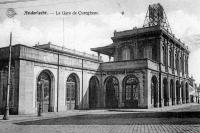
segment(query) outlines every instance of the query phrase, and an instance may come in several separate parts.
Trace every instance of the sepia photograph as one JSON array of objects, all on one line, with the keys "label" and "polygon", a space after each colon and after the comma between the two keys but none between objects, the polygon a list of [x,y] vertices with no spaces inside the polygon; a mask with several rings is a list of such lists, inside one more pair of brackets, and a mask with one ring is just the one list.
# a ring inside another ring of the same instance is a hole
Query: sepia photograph
[{"label": "sepia photograph", "polygon": [[0,0],[0,133],[200,133],[200,15],[200,1],[196,0]]}]

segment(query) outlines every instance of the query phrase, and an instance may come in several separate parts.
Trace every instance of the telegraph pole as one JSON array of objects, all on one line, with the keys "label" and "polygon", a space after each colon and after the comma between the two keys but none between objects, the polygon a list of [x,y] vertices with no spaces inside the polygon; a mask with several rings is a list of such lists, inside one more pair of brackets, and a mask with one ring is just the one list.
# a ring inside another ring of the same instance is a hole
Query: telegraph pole
[{"label": "telegraph pole", "polygon": [[9,118],[8,119],[9,115],[9,101],[10,93],[9,95],[10,91],[10,89],[11,81],[10,83],[11,77],[11,73],[10,75],[11,71],[11,57],[12,55],[11,54],[12,50],[11,52],[12,44],[12,32],[10,32],[10,39],[9,52],[9,56],[8,71],[8,76],[7,85],[7,89],[6,104],[5,111],[4,115],[3,120],[8,120]]}]

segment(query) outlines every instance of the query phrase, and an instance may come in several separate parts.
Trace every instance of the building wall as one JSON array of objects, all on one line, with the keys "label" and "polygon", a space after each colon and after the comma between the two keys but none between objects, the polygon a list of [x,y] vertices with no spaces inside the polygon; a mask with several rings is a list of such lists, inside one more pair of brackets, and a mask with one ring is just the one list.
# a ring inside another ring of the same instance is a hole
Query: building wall
[{"label": "building wall", "polygon": [[[99,66],[98,61],[85,58],[78,57],[64,54],[60,54],[35,48],[19,45],[13,46],[13,50],[21,56],[17,57],[13,57],[13,59],[16,63],[15,67],[15,78],[11,78],[16,80],[16,92],[17,92],[15,97],[16,107],[18,114],[33,114],[37,113],[37,79],[41,72],[45,71],[49,71],[51,73],[53,93],[52,107],[52,111],[56,112],[57,111],[67,111],[66,102],[66,80],[71,73],[76,74],[79,79],[80,99],[78,109],[89,109],[89,93],[88,91],[90,78],[95,75],[100,81],[100,77],[97,71]],[[99,102],[98,105],[100,108],[101,104]],[[8,58],[8,54],[7,57],[5,55],[5,59]],[[98,97],[98,103],[99,101],[100,97]]]},{"label": "building wall", "polygon": [[[19,62],[17,61],[13,61],[11,67],[11,82],[10,89],[9,93],[10,97],[9,101],[10,113],[15,114],[19,113],[18,112],[18,99],[19,81]],[[6,99],[7,92],[8,78],[8,61],[4,60],[0,60],[0,92],[0,113],[3,113],[5,109]]]},{"label": "building wall", "polygon": [[[146,84],[145,88],[147,92],[147,104],[148,108],[154,107],[151,97],[151,79],[155,75],[158,82],[159,96],[158,103],[157,107],[169,106],[174,105],[181,103],[186,103],[186,84],[188,84],[188,63],[189,51],[185,45],[174,37],[167,33],[162,30],[158,31],[152,31],[151,33],[145,32],[143,34],[132,34],[136,32],[139,32],[134,29],[132,31],[120,32],[114,34],[113,41],[116,45],[114,53],[114,58],[115,62],[112,63],[115,68],[127,69],[125,65],[119,65],[124,58],[121,56],[125,55],[122,50],[129,48],[131,53],[130,59],[127,60],[126,63],[134,64],[133,67],[134,69],[141,69],[143,65],[147,67],[143,67],[147,70],[147,78],[145,82]],[[152,67],[149,63],[148,65],[143,62],[139,68],[138,67],[138,63],[135,62],[135,59],[143,59],[147,58],[155,62],[159,67]],[[177,98],[176,93],[176,81],[181,84],[182,83],[183,89],[180,89],[179,96],[181,97]],[[102,65],[102,69],[106,70],[110,67],[112,68],[111,64],[106,63]],[[166,82],[166,88],[163,83]],[[128,36],[128,32],[132,33]],[[182,94],[182,90],[183,92],[183,97]],[[138,29],[141,30],[143,29]]]},{"label": "building wall", "polygon": [[[53,95],[52,106],[52,111],[67,111],[66,100],[66,81],[70,74],[76,74],[79,80],[79,94],[80,96],[78,109],[89,109],[89,83],[92,76],[96,76],[99,82],[98,94],[97,99],[97,104],[96,108],[106,108],[106,79],[110,76],[116,77],[119,83],[119,98],[118,107],[120,108],[124,107],[123,96],[124,83],[123,82],[126,76],[132,75],[138,78],[139,84],[139,93],[138,108],[148,108],[168,106],[187,102],[186,96],[186,85],[188,82],[187,60],[189,53],[168,38],[163,36],[159,37],[154,37],[150,36],[145,39],[144,37],[138,38],[136,40],[132,39],[123,40],[119,40],[118,45],[115,50],[114,57],[114,62],[101,63],[97,60],[90,59],[73,55],[70,55],[58,52],[49,52],[51,51],[20,45],[13,46],[13,54],[15,84],[14,95],[14,108],[20,114],[33,114],[37,113],[37,79],[41,72],[46,71],[50,72],[51,75]],[[158,90],[157,95],[157,102],[154,106],[155,99],[152,99],[152,78],[156,76]],[[130,49],[130,59],[126,60],[122,60],[122,51],[128,48]],[[183,85],[179,92],[180,98],[176,97],[176,81]],[[9,57],[4,53],[7,49],[2,48],[0,51],[2,51],[0,58],[1,62]],[[176,65],[175,55],[177,55],[179,60],[182,55],[184,64],[180,64],[181,61],[178,61],[178,68],[175,67]],[[170,88],[170,83],[172,79],[174,84],[173,88]],[[167,86],[164,88],[163,82],[166,78]],[[169,49],[173,50],[172,51],[171,57],[169,57]],[[175,95],[174,97],[170,96],[172,90],[174,90],[172,94]],[[167,93],[167,99],[163,97],[166,95],[165,90]],[[172,60],[172,64],[169,65],[170,59]],[[177,50],[179,54],[175,54]],[[163,45],[165,49],[163,52]],[[182,91],[184,92],[182,97]]]},{"label": "building wall", "polygon": [[124,82],[125,78],[128,76],[134,76],[138,79],[139,83],[139,87],[138,94],[139,92],[138,108],[147,108],[148,104],[147,97],[148,93],[147,92],[147,84],[146,79],[147,81],[146,71],[144,70],[140,70],[126,71],[128,72],[121,70],[117,70],[119,71],[105,71],[103,72],[102,81],[102,86],[104,96],[103,99],[103,108],[106,108],[106,90],[106,79],[110,77],[114,77],[118,80],[119,84],[119,99],[118,106],[119,108],[123,108],[125,103],[122,100],[122,94],[123,96],[122,90],[125,89]]},{"label": "building wall", "polygon": [[157,53],[158,49],[157,46],[160,44],[156,41],[158,40],[154,37],[148,36],[150,37],[146,37],[134,38],[135,39],[131,38],[126,40],[118,40],[115,42],[117,46],[116,46],[114,54],[114,60],[117,61],[122,61],[124,59],[123,56],[123,51],[128,48],[130,53],[130,59],[126,59],[128,60],[141,59],[148,58],[157,61],[158,57]]}]

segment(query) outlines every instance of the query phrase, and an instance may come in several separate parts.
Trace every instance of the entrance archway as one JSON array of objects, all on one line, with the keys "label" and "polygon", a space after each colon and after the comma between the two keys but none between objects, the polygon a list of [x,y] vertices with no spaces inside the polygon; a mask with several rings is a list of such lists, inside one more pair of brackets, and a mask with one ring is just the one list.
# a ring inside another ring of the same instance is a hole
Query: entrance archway
[{"label": "entrance archway", "polygon": [[108,77],[105,81],[106,81],[105,85],[106,83],[106,98],[105,103],[106,101],[106,107],[109,108],[116,108],[118,107],[119,97],[119,82],[117,78],[113,76]]},{"label": "entrance archway", "polygon": [[181,91],[182,103],[185,104],[185,93],[184,82],[182,80],[181,85]]},{"label": "entrance archway", "polygon": [[180,104],[180,84],[178,80],[176,82],[176,98],[177,104]]},{"label": "entrance archway", "polygon": [[189,97],[189,89],[188,84],[187,82],[185,87],[186,91],[186,103],[189,103],[190,98]]},{"label": "entrance archway", "polygon": [[151,80],[151,103],[154,107],[158,107],[159,105],[159,101],[158,100],[159,96],[158,89],[158,84],[156,76],[153,76]]},{"label": "entrance archway", "polygon": [[136,76],[133,75],[129,75],[125,77],[123,81],[123,100],[125,107],[130,108],[138,108],[139,94],[139,81]]},{"label": "entrance archway", "polygon": [[164,92],[163,90],[164,94],[164,106],[168,106],[169,104],[169,93],[168,86],[168,82],[166,78],[164,78],[163,81],[163,88]]},{"label": "entrance archway", "polygon": [[98,96],[99,82],[97,78],[98,77],[93,76],[93,78],[92,76],[89,82],[89,108],[93,108],[97,107],[98,100]]},{"label": "entrance archway", "polygon": [[52,73],[48,70],[43,70],[39,75],[37,79],[37,108],[39,111],[39,104],[41,104],[42,112],[52,112],[53,110],[53,87],[52,89],[53,81],[53,77]]},{"label": "entrance archway", "polygon": [[75,73],[73,73],[69,75],[67,79],[66,86],[66,101],[67,109],[70,110],[78,109],[79,105],[80,95],[80,81],[78,77]]},{"label": "entrance archway", "polygon": [[172,105],[175,105],[175,93],[174,82],[172,78],[170,81],[170,98],[172,101]]}]

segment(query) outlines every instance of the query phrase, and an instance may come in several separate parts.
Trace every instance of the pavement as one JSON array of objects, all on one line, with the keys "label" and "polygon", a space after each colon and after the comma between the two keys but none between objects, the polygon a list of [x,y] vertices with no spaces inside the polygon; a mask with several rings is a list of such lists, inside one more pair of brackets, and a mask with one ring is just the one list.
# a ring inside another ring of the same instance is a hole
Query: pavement
[{"label": "pavement", "polygon": [[9,120],[0,120],[0,133],[200,133],[200,105],[195,103],[191,104],[187,104],[167,107],[162,108],[148,109],[119,109],[97,110],[79,110],[63,112],[55,112],[43,114],[42,118],[35,115],[11,115]]}]

